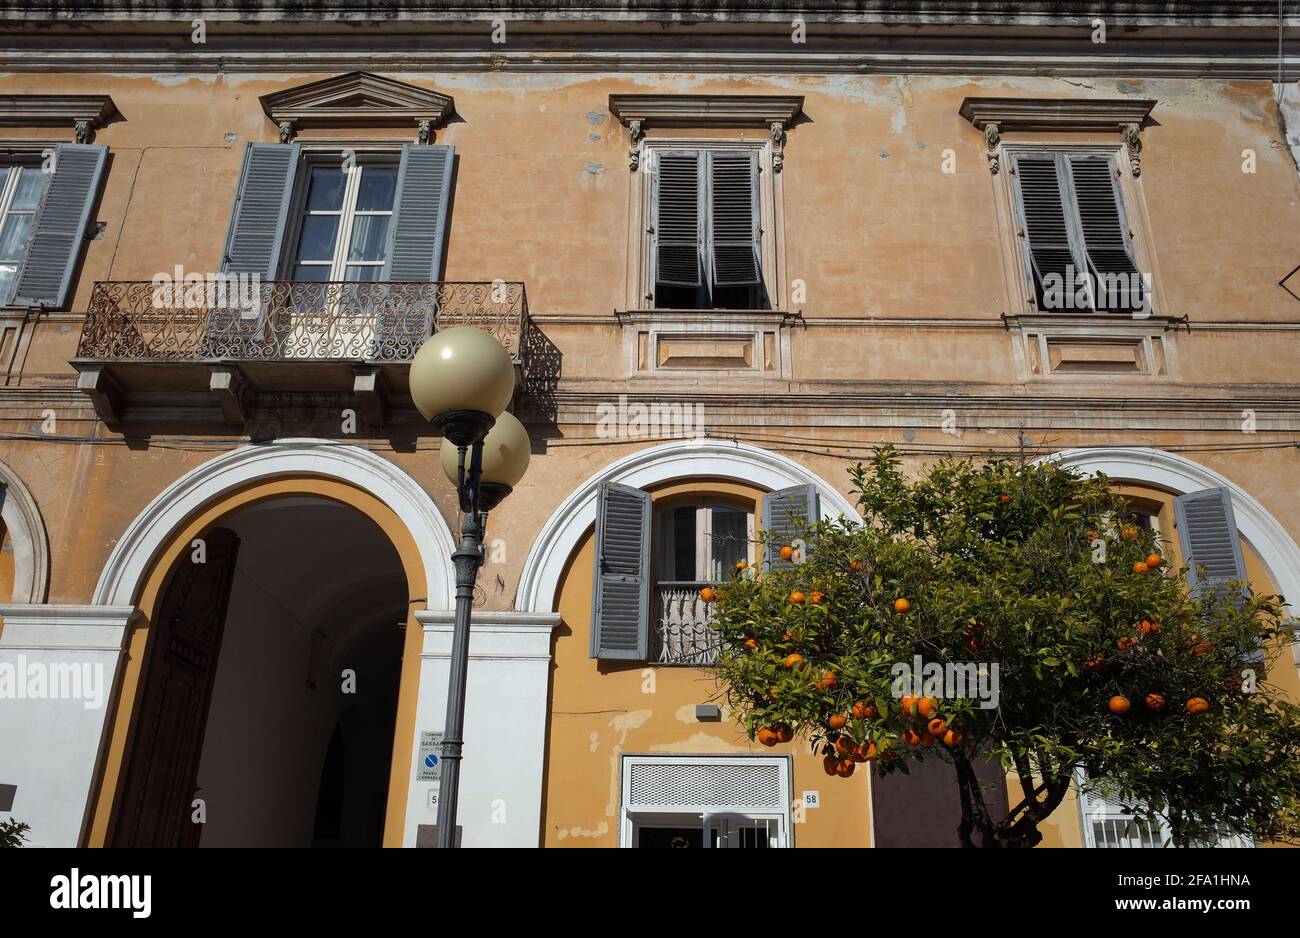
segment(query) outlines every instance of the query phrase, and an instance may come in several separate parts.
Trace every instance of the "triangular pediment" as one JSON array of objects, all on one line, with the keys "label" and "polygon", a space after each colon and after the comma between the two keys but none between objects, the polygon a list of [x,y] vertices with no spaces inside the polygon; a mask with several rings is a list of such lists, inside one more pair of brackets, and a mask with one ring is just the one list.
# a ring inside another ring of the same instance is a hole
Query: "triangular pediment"
[{"label": "triangular pediment", "polygon": [[454,112],[453,97],[426,88],[364,72],[353,72],[263,95],[260,99],[268,117],[283,128],[286,123],[295,130],[304,127],[361,127],[429,122],[435,127]]}]

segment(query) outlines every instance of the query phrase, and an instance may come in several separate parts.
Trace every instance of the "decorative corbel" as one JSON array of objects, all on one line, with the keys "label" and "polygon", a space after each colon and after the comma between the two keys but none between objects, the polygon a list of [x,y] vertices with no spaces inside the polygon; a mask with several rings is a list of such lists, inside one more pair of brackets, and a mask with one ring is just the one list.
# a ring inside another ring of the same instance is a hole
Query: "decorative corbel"
[{"label": "decorative corbel", "polygon": [[640,163],[640,152],[639,145],[644,136],[644,133],[641,120],[631,120],[628,124],[631,142],[629,152],[629,166],[632,171],[637,171]]},{"label": "decorative corbel", "polygon": [[1127,147],[1128,154],[1132,169],[1132,174],[1136,179],[1141,173],[1140,154],[1141,150],[1140,127],[1137,123],[1124,124],[1121,130],[1122,137]]},{"label": "decorative corbel", "polygon": [[286,120],[280,122],[278,126],[279,132],[280,143],[285,144],[291,143],[296,133],[295,126],[293,121]]},{"label": "decorative corbel", "polygon": [[991,174],[999,174],[1000,166],[1000,160],[998,150],[1000,139],[999,124],[991,122],[984,126],[987,146],[987,157]]},{"label": "decorative corbel", "polygon": [[775,173],[780,173],[783,166],[783,148],[785,140],[785,132],[784,123],[780,121],[775,121],[770,124],[770,132],[773,143],[773,169]]},{"label": "decorative corbel", "polygon": [[75,142],[78,144],[89,144],[93,138],[94,132],[94,127],[92,121],[85,119],[80,119],[75,121]]},{"label": "decorative corbel", "polygon": [[434,139],[433,122],[430,120],[422,120],[418,122],[418,143],[422,145],[427,145],[432,144]]}]

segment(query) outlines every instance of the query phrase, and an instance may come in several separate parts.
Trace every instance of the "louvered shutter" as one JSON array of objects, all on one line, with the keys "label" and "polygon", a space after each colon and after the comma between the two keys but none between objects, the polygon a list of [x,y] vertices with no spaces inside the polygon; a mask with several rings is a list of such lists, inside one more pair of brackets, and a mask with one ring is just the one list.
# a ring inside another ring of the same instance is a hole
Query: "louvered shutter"
[{"label": "louvered shutter", "polygon": [[591,656],[597,658],[644,660],[648,657],[648,634],[652,501],[649,493],[623,484],[602,482],[598,491]]},{"label": "louvered shutter", "polygon": [[1176,523],[1185,562],[1189,568],[1188,582],[1194,594],[1222,589],[1229,580],[1246,580],[1244,563],[1229,490],[1225,488],[1211,488],[1179,496],[1174,501]]},{"label": "louvered shutter", "polygon": [[[1099,308],[1112,311],[1128,311],[1142,308],[1142,287],[1123,220],[1120,199],[1111,162],[1105,157],[1078,155],[1067,157],[1078,215],[1083,249],[1099,288]],[[1130,285],[1136,287],[1136,295],[1129,289]],[[1108,287],[1108,280],[1117,285]]]},{"label": "louvered shutter", "polygon": [[1072,267],[1077,275],[1081,269],[1072,249],[1066,199],[1058,174],[1056,158],[1049,156],[1024,156],[1016,158],[1017,178],[1016,194],[1031,268],[1040,308],[1052,308],[1044,298],[1044,279],[1051,273],[1059,276],[1062,289],[1073,293],[1075,286],[1066,269]]},{"label": "louvered shutter", "polygon": [[667,151],[656,160],[653,224],[654,247],[652,253],[654,268],[654,282],[658,285],[696,287],[701,286],[701,248],[703,232],[703,218],[700,210],[703,172],[702,155],[699,151]]},{"label": "louvered shutter", "polygon": [[387,259],[381,279],[392,281],[436,281],[440,278],[445,248],[454,154],[454,148],[448,145],[430,145],[408,144],[403,147],[394,202],[394,213],[390,229]]},{"label": "louvered shutter", "polygon": [[74,269],[79,259],[106,162],[107,146],[63,143],[56,146],[54,171],[35,217],[23,261],[14,279],[13,296],[9,302],[16,306],[63,307],[67,302]]},{"label": "louvered shutter", "polygon": [[249,142],[246,147],[244,160],[233,208],[221,270],[227,273],[257,275],[266,280],[275,279],[280,262],[289,207],[301,149],[296,145]]},{"label": "louvered shutter", "polygon": [[758,221],[759,217],[756,159],[752,154],[738,151],[717,151],[709,153],[709,200],[710,222],[708,253],[710,261],[712,284],[721,287],[757,285],[761,282]]},{"label": "louvered shutter", "polygon": [[764,495],[762,499],[762,524],[768,564],[772,569],[793,567],[793,562],[782,560],[779,555],[780,548],[806,536],[805,528],[820,521],[819,497],[814,485],[801,485],[778,490]]}]

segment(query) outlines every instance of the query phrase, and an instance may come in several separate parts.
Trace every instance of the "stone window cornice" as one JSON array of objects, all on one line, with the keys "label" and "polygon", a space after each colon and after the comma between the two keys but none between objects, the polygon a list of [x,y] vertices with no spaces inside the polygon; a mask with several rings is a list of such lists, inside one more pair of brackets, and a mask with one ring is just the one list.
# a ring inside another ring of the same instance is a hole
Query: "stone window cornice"
[{"label": "stone window cornice", "polygon": [[353,72],[263,95],[260,99],[264,111],[279,129],[282,142],[290,142],[301,128],[340,128],[415,125],[421,143],[432,143],[434,130],[454,113],[454,98],[439,92],[365,72]]},{"label": "stone window cornice", "polygon": [[0,95],[0,127],[73,127],[76,143],[88,143],[93,139],[94,131],[108,123],[118,112],[110,95]]},{"label": "stone window cornice", "polygon": [[765,129],[773,140],[773,171],[781,172],[786,129],[802,114],[804,98],[798,95],[663,94],[662,94],[612,94],[609,98],[609,110],[630,132],[629,166],[634,172],[640,165],[640,142],[651,128],[695,128],[699,129],[748,128]]}]

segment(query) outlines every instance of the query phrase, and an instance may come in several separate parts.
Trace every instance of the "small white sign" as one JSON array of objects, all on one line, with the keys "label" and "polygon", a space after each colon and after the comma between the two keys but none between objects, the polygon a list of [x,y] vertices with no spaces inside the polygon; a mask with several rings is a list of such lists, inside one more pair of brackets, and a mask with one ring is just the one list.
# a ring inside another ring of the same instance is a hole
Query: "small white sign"
[{"label": "small white sign", "polygon": [[815,808],[819,807],[819,791],[803,791],[802,796],[803,806],[806,808]]},{"label": "small white sign", "polygon": [[440,762],[442,757],[440,751],[443,733],[425,731],[420,733],[420,742],[417,766],[417,781],[439,781],[441,772]]}]

